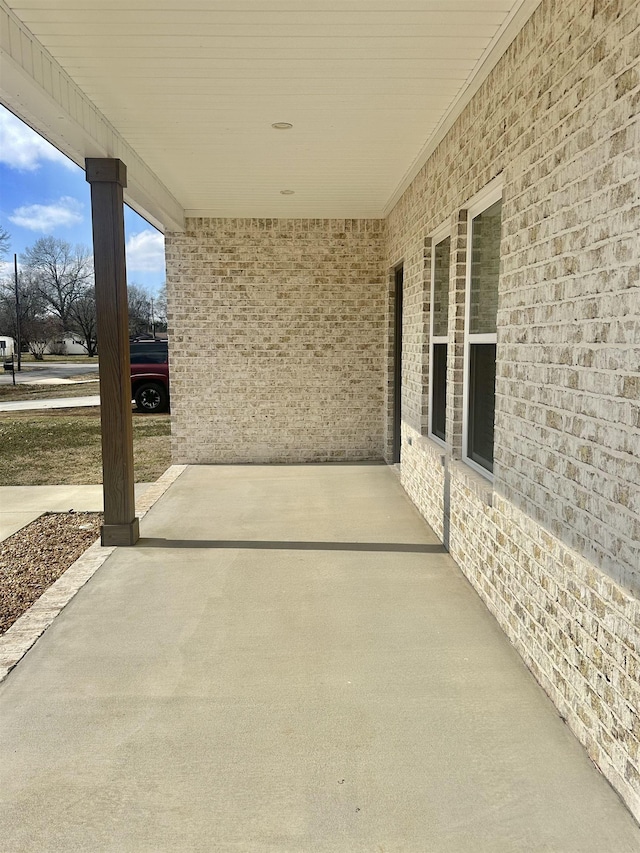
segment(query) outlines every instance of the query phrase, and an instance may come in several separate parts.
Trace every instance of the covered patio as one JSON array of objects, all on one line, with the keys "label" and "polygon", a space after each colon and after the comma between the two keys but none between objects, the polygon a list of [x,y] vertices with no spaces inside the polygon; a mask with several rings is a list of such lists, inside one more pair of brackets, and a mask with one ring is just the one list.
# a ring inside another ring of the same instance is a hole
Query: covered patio
[{"label": "covered patio", "polygon": [[436,853],[536,853],[540,851],[636,853],[640,844],[640,830],[607,782],[600,776],[476,594],[406,497],[394,472],[385,465],[188,467],[141,521],[141,539],[135,548],[117,548],[0,687],[0,835],[3,849],[14,851],[301,851],[432,851]]},{"label": "covered patio", "polygon": [[[157,850],[164,831],[168,848],[264,850],[632,850],[640,844],[634,823],[588,762],[590,758],[640,820],[640,121],[640,5],[634,0],[473,0],[301,0],[195,0],[186,7],[174,0],[0,0],[0,100],[85,169],[91,187],[101,379],[106,545],[118,549],[2,686],[7,718],[8,835],[27,847],[47,829],[65,847],[106,849]],[[134,497],[123,200],[166,233],[173,464],[190,466],[139,525]],[[585,748],[580,754],[562,720]]]}]

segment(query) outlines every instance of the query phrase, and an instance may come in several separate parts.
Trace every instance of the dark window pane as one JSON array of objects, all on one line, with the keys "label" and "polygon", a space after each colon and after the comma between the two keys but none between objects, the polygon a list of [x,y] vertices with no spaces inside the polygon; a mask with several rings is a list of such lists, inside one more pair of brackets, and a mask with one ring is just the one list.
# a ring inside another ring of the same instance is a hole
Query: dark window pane
[{"label": "dark window pane", "polygon": [[440,439],[445,440],[446,403],[446,379],[447,357],[447,344],[433,344],[432,382],[432,433]]},{"label": "dark window pane", "polygon": [[130,345],[130,364],[160,364],[167,363],[168,359],[168,347],[167,343],[153,343],[149,344],[141,343],[135,343]]},{"label": "dark window pane", "polygon": [[399,463],[401,459],[402,381],[402,331],[403,309],[403,265],[395,269],[394,330],[394,399],[393,403],[394,409],[393,446],[392,450],[394,463]]},{"label": "dark window pane", "polygon": [[471,278],[470,333],[474,334],[495,333],[498,301],[498,283],[499,275],[502,201],[498,201],[472,220]]},{"label": "dark window pane", "polygon": [[436,245],[434,251],[434,288],[432,309],[433,313],[433,335],[437,337],[447,336],[448,330],[448,305],[449,283],[450,243],[450,238],[448,237]]},{"label": "dark window pane", "polygon": [[494,415],[495,410],[496,344],[472,344],[470,348],[469,391],[468,457],[489,471],[493,472]]}]

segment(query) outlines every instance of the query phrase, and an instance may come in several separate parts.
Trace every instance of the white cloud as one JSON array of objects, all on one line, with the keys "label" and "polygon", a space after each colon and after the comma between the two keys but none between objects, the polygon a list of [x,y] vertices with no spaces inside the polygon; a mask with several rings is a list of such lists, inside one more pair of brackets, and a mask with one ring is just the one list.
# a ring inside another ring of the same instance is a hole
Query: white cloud
[{"label": "white cloud", "polygon": [[155,230],[148,229],[131,236],[126,245],[126,263],[129,271],[146,272],[163,272],[165,269],[164,236]]},{"label": "white cloud", "polygon": [[27,205],[16,208],[8,218],[12,222],[19,226],[33,231],[48,232],[63,227],[73,227],[83,222],[83,204],[71,196],[63,196],[57,202],[46,205],[39,204]]},{"label": "white cloud", "polygon": [[75,164],[37,133],[8,111],[0,108],[0,161],[11,168],[21,171],[37,171],[44,161],[53,162],[72,170],[77,168]]}]

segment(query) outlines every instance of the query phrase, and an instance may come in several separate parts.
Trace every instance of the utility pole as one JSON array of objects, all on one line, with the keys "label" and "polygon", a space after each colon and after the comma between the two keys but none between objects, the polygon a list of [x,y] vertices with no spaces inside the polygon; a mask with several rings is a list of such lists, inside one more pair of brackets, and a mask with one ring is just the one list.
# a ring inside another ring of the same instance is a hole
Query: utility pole
[{"label": "utility pole", "polygon": [[17,363],[18,371],[21,371],[21,329],[20,306],[18,280],[18,271],[17,254],[14,254],[14,277],[15,291],[16,313],[16,336],[17,358]]},{"label": "utility pole", "polygon": [[151,320],[151,327],[154,340],[155,340],[155,329],[154,306],[154,301],[152,296],[150,300]]}]

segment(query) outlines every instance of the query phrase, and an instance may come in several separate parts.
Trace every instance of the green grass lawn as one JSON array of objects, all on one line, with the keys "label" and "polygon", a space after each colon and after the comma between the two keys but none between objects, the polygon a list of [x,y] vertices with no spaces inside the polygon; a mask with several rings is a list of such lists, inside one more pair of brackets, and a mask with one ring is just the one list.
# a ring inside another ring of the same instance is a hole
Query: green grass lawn
[{"label": "green grass lawn", "polygon": [[[0,485],[14,485],[96,484],[102,482],[100,417],[98,408],[0,413]],[[133,433],[135,477],[137,482],[154,482],[171,463],[170,450],[170,415],[142,415],[133,413]]]},{"label": "green grass lawn", "polygon": [[[14,386],[13,384],[0,385],[0,402],[20,401],[38,399],[52,399],[85,396],[91,396],[99,394],[99,381],[90,374],[85,377],[74,377],[73,384],[61,384],[43,385],[19,383]],[[88,379],[92,381],[78,381],[81,379]]]}]

